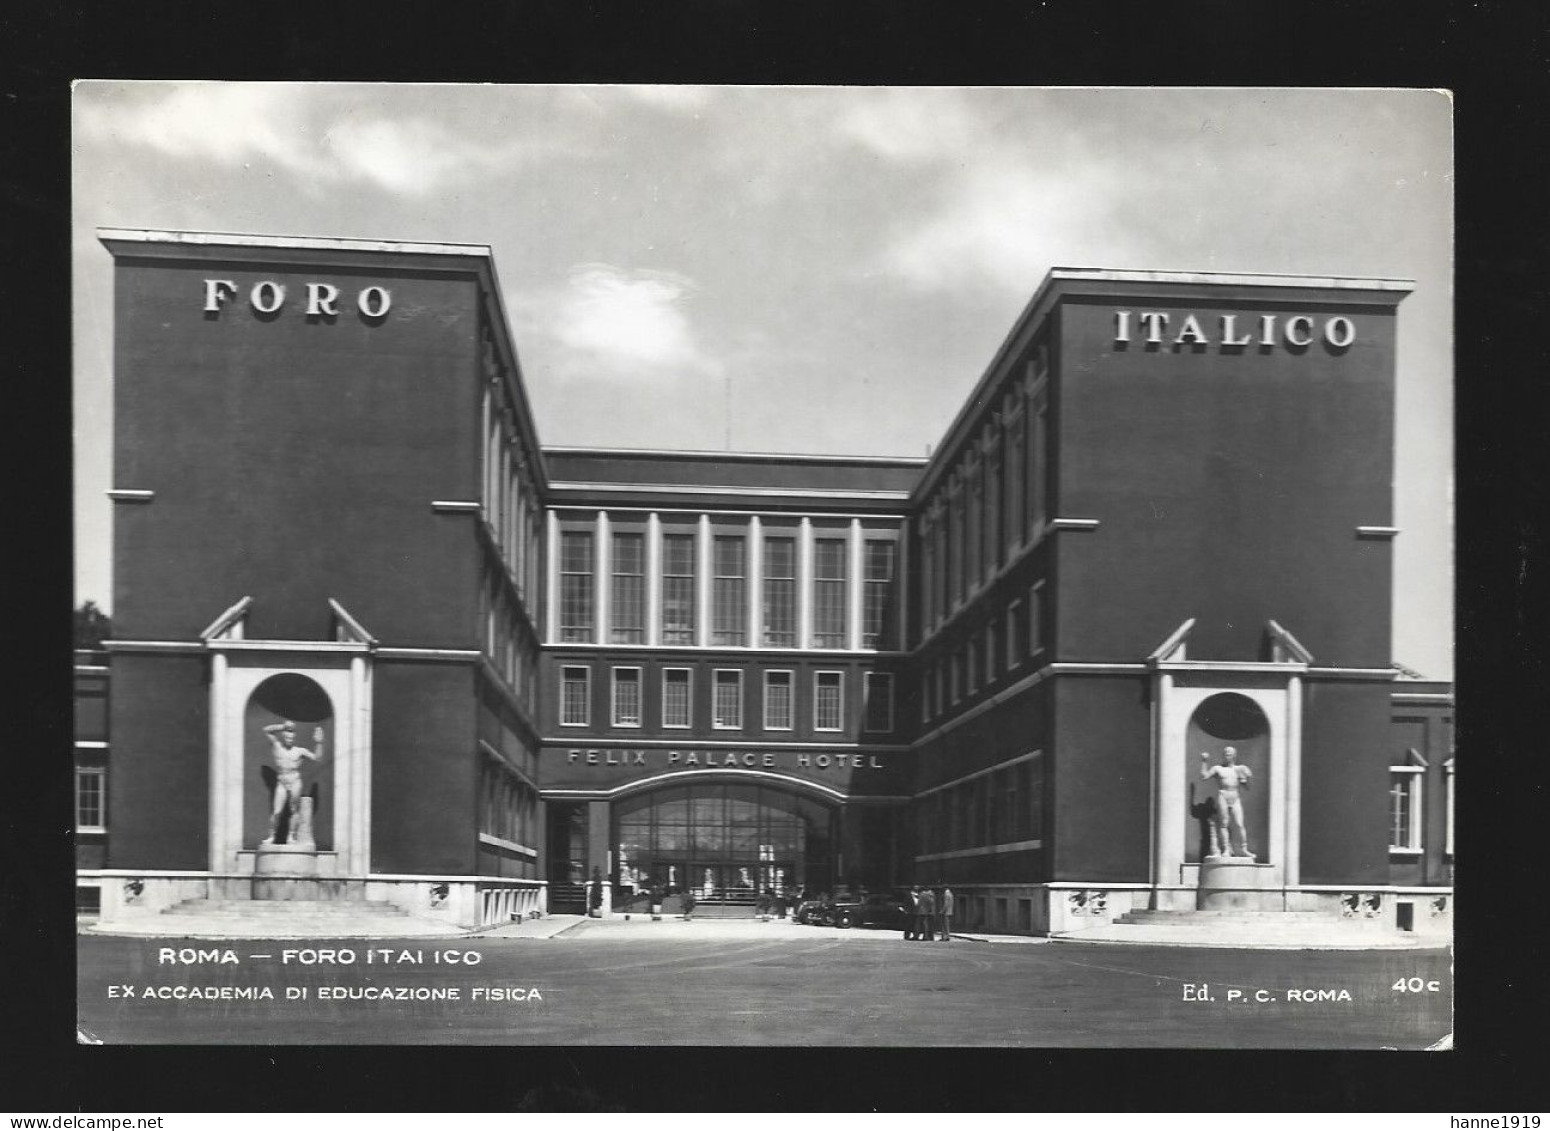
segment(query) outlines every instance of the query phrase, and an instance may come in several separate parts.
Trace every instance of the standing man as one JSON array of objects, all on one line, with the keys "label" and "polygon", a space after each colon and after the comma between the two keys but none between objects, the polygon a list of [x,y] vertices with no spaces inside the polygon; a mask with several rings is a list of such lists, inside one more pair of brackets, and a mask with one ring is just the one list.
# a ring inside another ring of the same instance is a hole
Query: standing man
[{"label": "standing man", "polygon": [[950,888],[944,884],[938,902],[938,914],[940,922],[940,941],[951,941],[951,923],[954,907],[954,896]]},{"label": "standing man", "polygon": [[929,941],[933,940],[936,924],[937,906],[935,896],[931,888],[927,887],[920,892],[918,908],[918,920],[919,924],[917,936],[921,941]]},{"label": "standing man", "polygon": [[1217,789],[1212,827],[1214,855],[1249,857],[1253,855],[1248,845],[1240,791],[1249,788],[1252,771],[1248,766],[1237,764],[1235,747],[1228,746],[1223,749],[1223,764],[1208,766],[1209,753],[1201,752],[1201,778],[1214,782]]},{"label": "standing man", "polygon": [[920,894],[918,885],[914,885],[904,896],[905,912],[905,920],[903,937],[907,941],[915,940],[918,936],[919,912],[919,902]]},{"label": "standing man", "polygon": [[303,830],[298,829],[302,798],[301,766],[305,760],[321,761],[323,750],[324,732],[322,727],[314,727],[313,740],[319,749],[315,752],[295,745],[295,724],[290,719],[262,728],[270,743],[276,776],[268,834],[263,843],[267,845],[275,844],[281,812],[287,813],[287,843],[297,843]]}]

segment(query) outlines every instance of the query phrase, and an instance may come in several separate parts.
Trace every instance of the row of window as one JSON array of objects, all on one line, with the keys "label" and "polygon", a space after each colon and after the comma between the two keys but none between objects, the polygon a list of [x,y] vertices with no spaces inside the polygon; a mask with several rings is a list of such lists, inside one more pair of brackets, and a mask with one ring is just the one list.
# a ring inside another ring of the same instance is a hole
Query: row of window
[{"label": "row of window", "polygon": [[513,411],[503,398],[497,399],[494,386],[486,384],[483,403],[484,425],[484,468],[483,503],[485,520],[508,570],[524,600],[531,601],[537,592],[542,541],[540,512],[537,495],[528,470],[530,462],[523,450]]},{"label": "row of window", "polygon": [[537,640],[528,629],[525,621],[517,616],[508,589],[493,572],[487,570],[485,583],[480,592],[480,614],[483,627],[483,650],[510,686],[521,694],[525,703],[531,704],[535,701],[539,650]]},{"label": "row of window", "polygon": [[1038,840],[1043,835],[1043,759],[1036,756],[919,797],[914,805],[919,853],[925,855]]},{"label": "row of window", "polygon": [[926,665],[921,691],[922,722],[928,723],[944,714],[953,705],[989,686],[1002,674],[1013,670],[1026,659],[1039,655],[1045,647],[1043,628],[1044,583],[1039,581],[1031,587],[1026,600],[1020,598],[1011,602],[1002,618],[989,620],[954,651],[943,654]]},{"label": "row of window", "polygon": [[[643,726],[644,673],[641,667],[621,666],[610,668],[609,718],[611,727],[636,728]],[[796,674],[789,670],[763,670],[763,731],[793,731],[798,711]],[[846,672],[840,671],[812,672],[811,709],[813,730],[836,733],[845,729]],[[744,730],[744,671],[740,669],[713,669],[711,685],[711,726],[717,730]],[[693,669],[668,667],[660,669],[661,725],[665,728],[690,728],[693,724]],[[561,668],[560,697],[560,725],[577,727],[592,725],[592,667],[584,665],[566,665]],[[863,675],[864,729],[872,733],[893,731],[894,685],[892,673],[866,671]]]},{"label": "row of window", "polygon": [[957,466],[944,477],[923,511],[918,542],[922,564],[921,619],[928,630],[936,626],[1011,559],[1017,549],[1036,536],[1044,521],[1049,480],[1048,405],[1044,376],[1048,365],[1042,345],[1027,365],[1027,381],[1008,395],[1003,413],[991,415],[978,440],[967,443]]},{"label": "row of window", "polygon": [[[1390,820],[1390,851],[1402,853],[1419,853],[1423,851],[1424,809],[1423,805],[1424,767],[1412,765],[1390,766],[1389,816]],[[1445,811],[1444,852],[1450,856],[1454,853],[1454,770],[1450,765],[1444,767]]]},{"label": "row of window", "polygon": [[486,758],[481,767],[480,790],[480,832],[510,843],[525,847],[536,846],[538,839],[539,798],[538,793],[493,759]]},{"label": "row of window", "polygon": [[[750,534],[713,534],[710,539],[707,643],[713,646],[796,647],[801,644],[798,607],[799,539],[791,532],[760,536],[761,567],[754,571],[749,560]],[[659,642],[664,645],[693,645],[699,642],[699,537],[693,533],[662,533],[660,578],[647,578],[646,534],[626,531],[609,533],[607,643],[647,644],[647,585],[660,586]],[[809,647],[834,649],[850,647],[849,539],[820,536],[812,538]],[[560,537],[559,641],[574,643],[596,643],[597,541],[593,530],[565,530]],[[865,538],[862,543],[861,644],[867,648],[886,647],[893,641],[889,623],[898,544],[891,538]],[[758,625],[756,638],[750,638],[750,624]]]}]

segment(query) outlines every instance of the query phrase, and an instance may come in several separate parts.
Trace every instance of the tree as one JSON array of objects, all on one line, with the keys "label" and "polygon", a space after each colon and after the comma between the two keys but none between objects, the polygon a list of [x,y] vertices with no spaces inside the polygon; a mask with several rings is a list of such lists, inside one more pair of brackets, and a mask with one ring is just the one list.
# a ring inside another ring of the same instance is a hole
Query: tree
[{"label": "tree", "polygon": [[78,650],[101,650],[106,639],[111,636],[111,619],[92,601],[88,599],[83,606],[74,612],[74,648]]}]

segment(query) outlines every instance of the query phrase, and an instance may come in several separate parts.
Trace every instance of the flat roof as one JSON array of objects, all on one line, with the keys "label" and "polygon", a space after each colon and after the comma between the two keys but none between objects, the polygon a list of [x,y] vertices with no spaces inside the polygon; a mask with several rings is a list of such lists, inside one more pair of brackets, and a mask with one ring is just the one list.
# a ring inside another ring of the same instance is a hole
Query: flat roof
[{"label": "flat roof", "polygon": [[491,260],[494,255],[489,245],[331,237],[285,236],[256,234],[98,227],[98,239],[106,241],[179,244],[196,246],[387,252],[432,255],[459,255]]}]

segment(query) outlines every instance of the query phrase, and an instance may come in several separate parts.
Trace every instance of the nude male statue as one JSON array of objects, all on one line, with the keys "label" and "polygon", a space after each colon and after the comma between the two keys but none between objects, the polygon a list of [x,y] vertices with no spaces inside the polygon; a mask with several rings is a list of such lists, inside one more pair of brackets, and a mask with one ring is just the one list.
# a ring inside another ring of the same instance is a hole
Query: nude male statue
[{"label": "nude male statue", "polygon": [[[1237,764],[1235,747],[1228,746],[1223,749],[1223,764],[1209,766],[1202,764],[1200,772],[1203,779],[1214,780],[1217,790],[1211,828],[1213,855],[1224,856],[1253,856],[1248,846],[1240,791],[1249,788],[1252,771],[1248,766]],[[1202,763],[1209,762],[1210,754],[1201,752]],[[1233,839],[1237,842],[1239,851],[1233,852]]]},{"label": "nude male statue", "polygon": [[301,767],[304,759],[322,760],[323,727],[314,727],[313,740],[319,750],[315,752],[295,745],[295,724],[288,720],[264,727],[264,732],[269,739],[277,777],[266,844],[274,844],[279,817],[282,811],[288,812],[288,839],[292,844],[298,840],[298,829],[302,798]]}]

